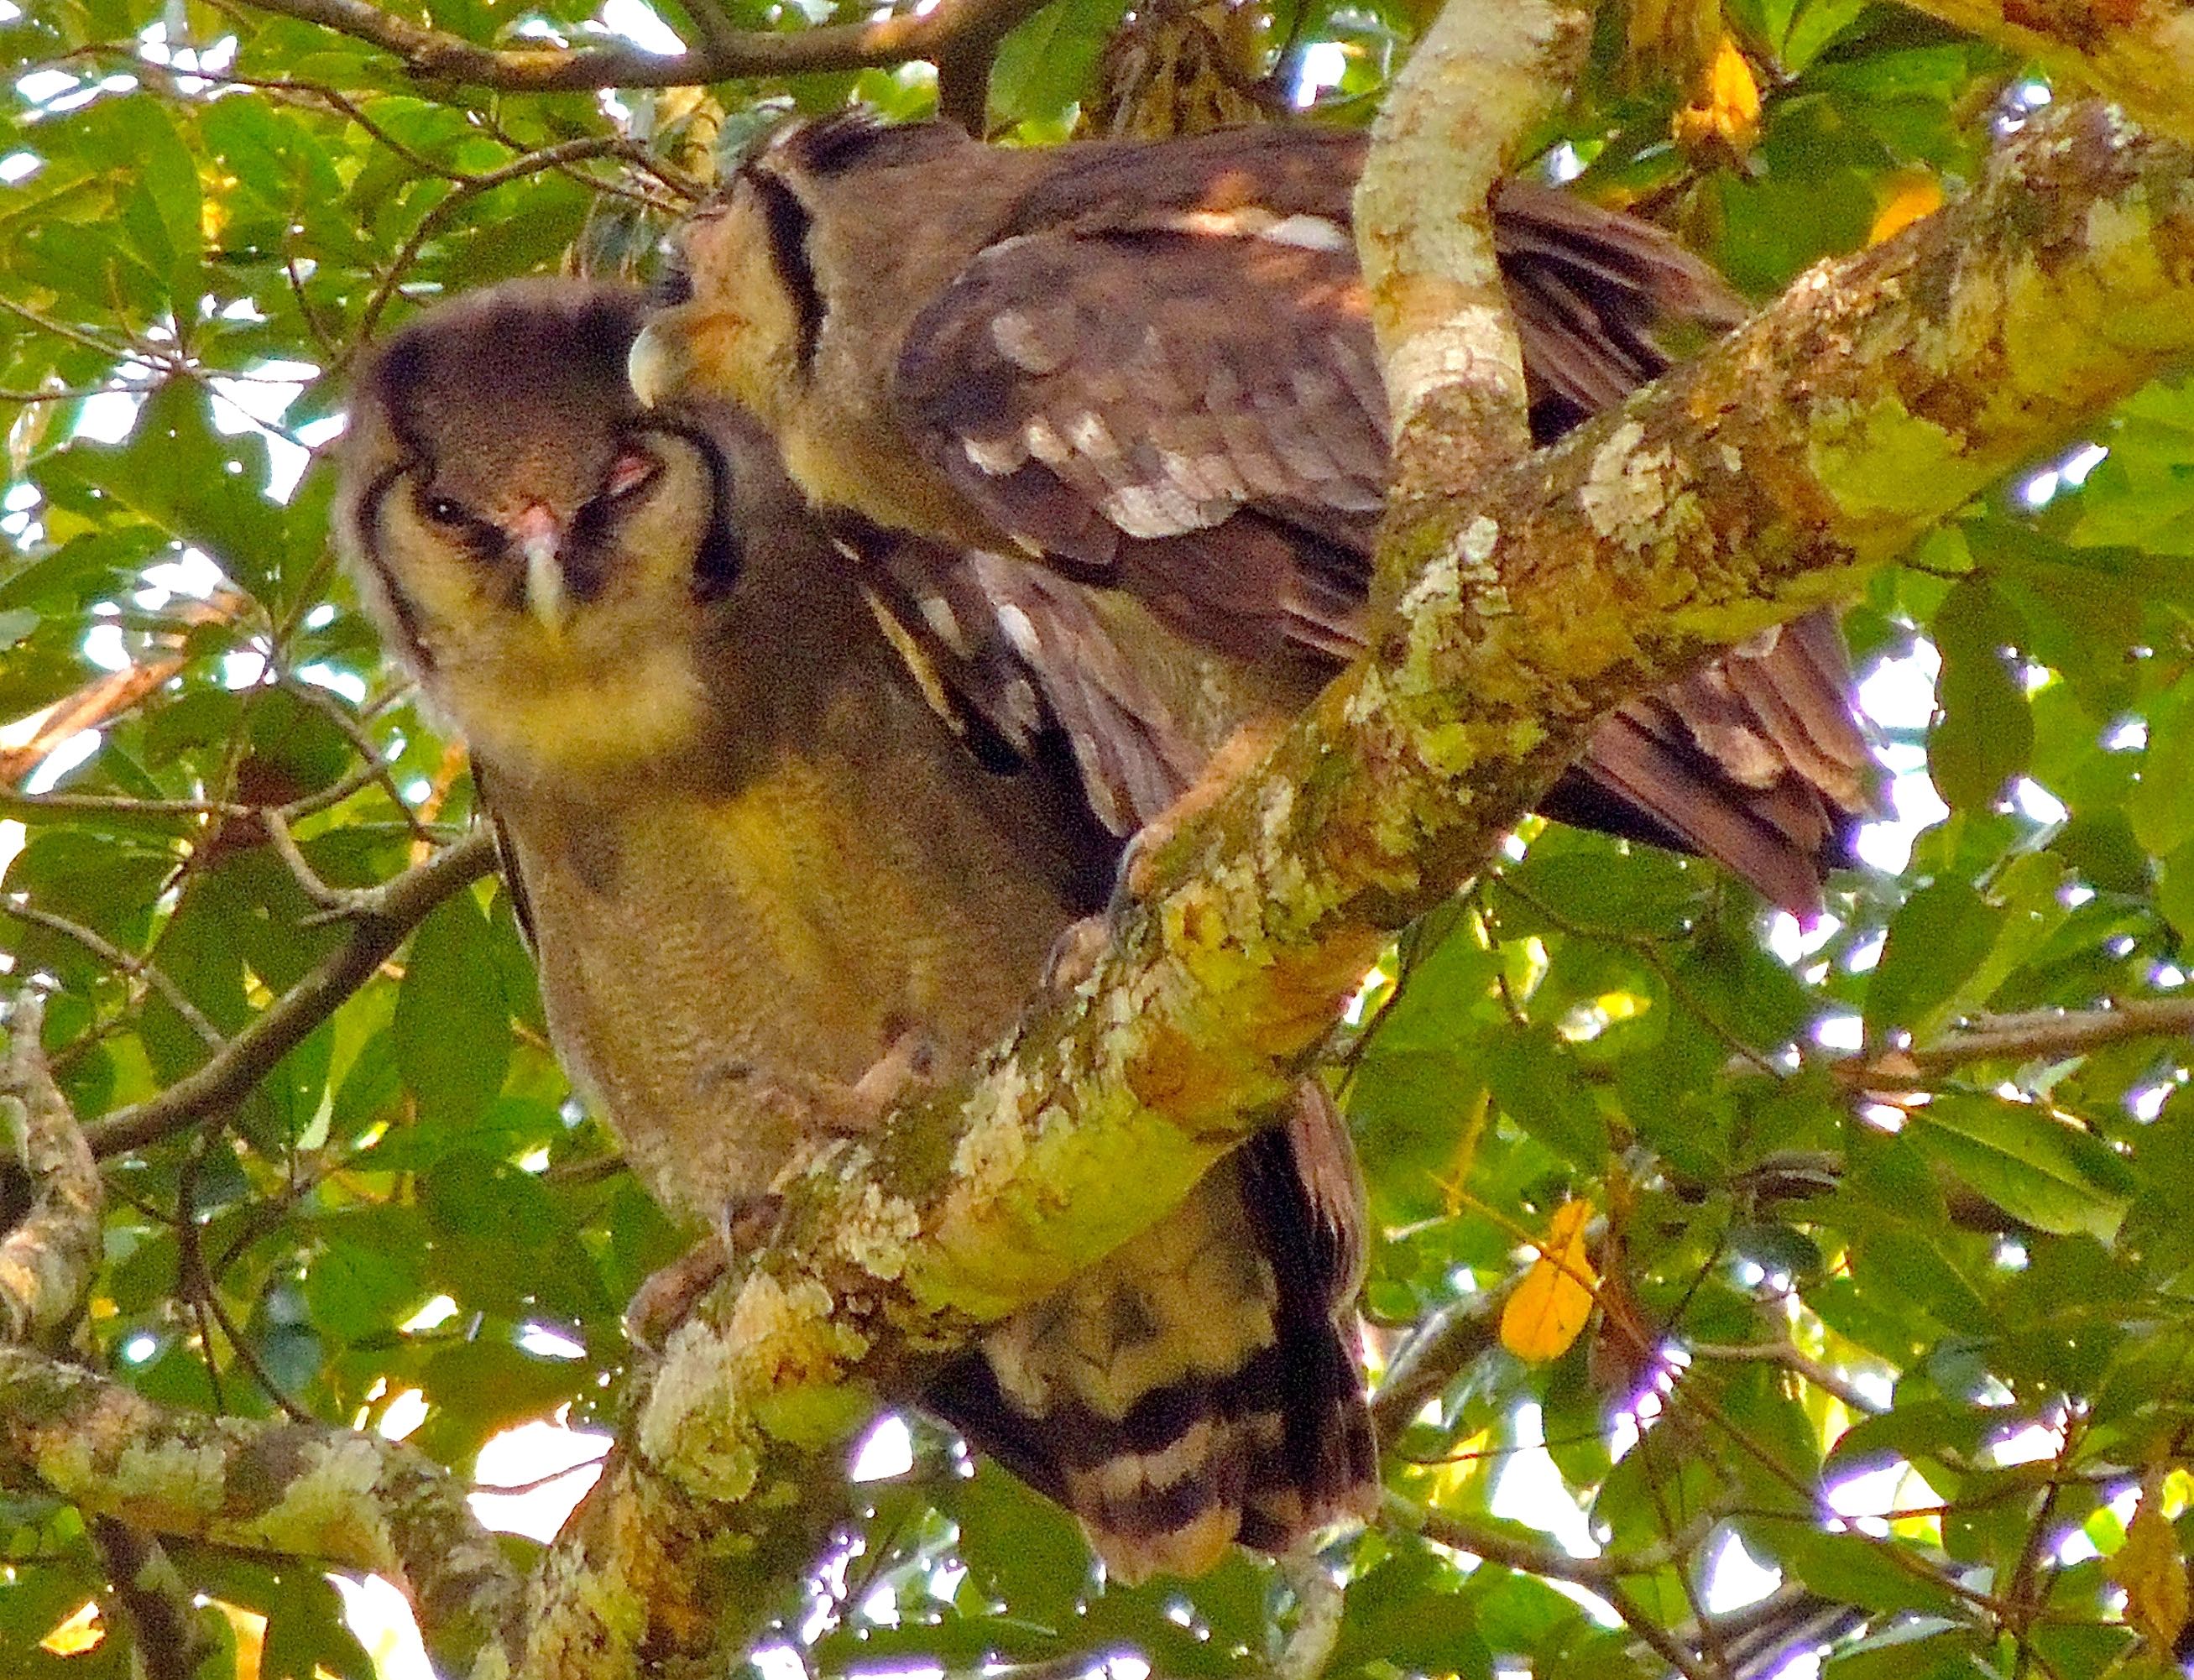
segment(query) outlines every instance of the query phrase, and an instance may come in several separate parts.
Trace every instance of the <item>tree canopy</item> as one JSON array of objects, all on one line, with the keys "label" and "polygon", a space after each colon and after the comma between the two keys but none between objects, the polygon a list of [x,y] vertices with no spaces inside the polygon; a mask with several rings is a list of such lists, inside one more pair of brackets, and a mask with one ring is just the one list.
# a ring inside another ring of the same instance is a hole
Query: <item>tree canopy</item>
[{"label": "tree canopy", "polygon": [[[727,160],[787,110],[952,111],[1008,145],[1203,98],[1288,120],[1368,123],[1438,8],[1406,0],[1158,10],[1129,20],[1121,0],[944,0],[923,14],[718,1],[369,5],[365,0],[0,0],[13,95],[0,103],[0,401],[10,418],[0,605],[0,941],[61,1100],[48,1101],[15,1006],[12,1109],[24,1157],[0,1203],[12,1346],[0,1352],[0,1670],[27,1676],[371,1674],[328,1572],[403,1579],[439,1665],[457,1674],[509,1626],[537,1545],[485,1540],[462,1501],[486,1442],[541,1418],[630,1437],[652,1382],[617,1316],[636,1284],[685,1246],[568,1092],[457,747],[387,669],[328,546],[329,440],[359,351],[435,297],[559,266],[637,276]],[[815,1476],[801,1545],[709,1554],[706,1507],[646,1508],[737,1580],[736,1648],[772,1680],[908,1667],[1050,1675],[1750,1675],[1820,1647],[1835,1677],[2168,1673],[2186,1623],[2194,1388],[2194,1012],[2183,954],[2194,903],[2194,382],[2128,349],[2141,388],[1943,515],[1862,582],[1845,620],[1899,810],[1803,927],[1713,867],[1528,819],[1497,862],[1389,945],[1326,1058],[1365,1163],[1375,1223],[1364,1306],[1390,1497],[1381,1519],[1301,1567],[1235,1557],[1204,1580],[1105,1585],[1061,1514],[910,1414],[909,1465],[843,1491]],[[2092,85],[2171,112],[2168,9],[2097,8],[2087,31],[1853,0],[1637,0],[1602,9],[1577,85],[1523,145],[1526,164],[1668,225],[1763,304],[1825,257],[1913,241],[1912,295],[1955,283],[1921,221]],[[1934,431],[1874,427],[1852,507],[1909,522],[1959,479]],[[2125,344],[2185,347],[2183,316],[2126,319]],[[1867,346],[1824,329],[1806,354],[1853,361]],[[831,1419],[847,1452],[869,1423],[865,1403]]]}]

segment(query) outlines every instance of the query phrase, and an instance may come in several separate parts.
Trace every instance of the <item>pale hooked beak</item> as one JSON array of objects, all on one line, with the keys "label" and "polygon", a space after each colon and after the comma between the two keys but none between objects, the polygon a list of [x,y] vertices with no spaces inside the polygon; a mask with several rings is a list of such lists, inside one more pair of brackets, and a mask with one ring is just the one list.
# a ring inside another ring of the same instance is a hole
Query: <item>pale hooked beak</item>
[{"label": "pale hooked beak", "polygon": [[652,407],[673,396],[692,370],[678,335],[664,330],[661,315],[641,330],[629,350],[627,364],[628,381],[642,405]]},{"label": "pale hooked beak", "polygon": [[525,592],[527,606],[535,620],[553,634],[560,633],[566,617],[568,603],[560,551],[563,534],[554,516],[537,502],[525,508],[509,527],[526,566]]}]

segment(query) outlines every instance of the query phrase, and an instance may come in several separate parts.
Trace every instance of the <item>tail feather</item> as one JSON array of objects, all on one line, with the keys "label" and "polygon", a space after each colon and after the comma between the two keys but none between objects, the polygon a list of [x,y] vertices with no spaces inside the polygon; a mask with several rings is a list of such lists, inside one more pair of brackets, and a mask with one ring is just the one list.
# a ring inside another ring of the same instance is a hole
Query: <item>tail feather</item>
[{"label": "tail feather", "polygon": [[1353,1162],[1324,1092],[1306,1086],[1288,1126],[1261,1134],[1210,1173],[1179,1209],[1043,1302],[1011,1318],[932,1380],[928,1403],[1011,1470],[1074,1511],[1111,1575],[1132,1585],[1159,1572],[1193,1575],[1216,1565],[1232,1543],[1283,1551],[1324,1523],[1367,1512],[1376,1487],[1376,1454],[1357,1362],[1343,1330],[1361,1259]]}]

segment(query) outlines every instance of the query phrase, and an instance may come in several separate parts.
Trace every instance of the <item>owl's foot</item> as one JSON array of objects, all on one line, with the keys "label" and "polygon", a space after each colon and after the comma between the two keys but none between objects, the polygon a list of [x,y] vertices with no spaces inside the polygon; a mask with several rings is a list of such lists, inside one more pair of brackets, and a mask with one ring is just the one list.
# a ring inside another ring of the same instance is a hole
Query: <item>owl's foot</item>
[{"label": "owl's foot", "polygon": [[1056,938],[1046,959],[1040,980],[1044,990],[1059,995],[1071,993],[1094,972],[1097,960],[1110,943],[1113,931],[1111,914],[1100,912],[1083,917],[1067,926]]},{"label": "owl's foot", "polygon": [[938,1047],[927,1032],[917,1027],[901,1031],[880,1058],[849,1087],[842,1087],[848,1100],[843,1106],[858,1127],[844,1135],[861,1135],[874,1129],[883,1117],[909,1095],[930,1083],[935,1069]]},{"label": "owl's foot", "polygon": [[1117,915],[1128,903],[1146,900],[1156,883],[1157,857],[1181,829],[1218,802],[1233,784],[1268,754],[1285,731],[1287,719],[1275,715],[1255,717],[1236,730],[1212,755],[1193,783],[1165,809],[1132,835],[1122,856],[1117,882],[1107,915]]},{"label": "owl's foot", "polygon": [[713,1230],[681,1256],[651,1274],[636,1289],[622,1316],[628,1339],[645,1354],[659,1355],[672,1333],[690,1316],[699,1302],[727,1274],[735,1256],[762,1249],[773,1239],[783,1218],[783,1198],[771,1193],[741,1198],[721,1210]]}]

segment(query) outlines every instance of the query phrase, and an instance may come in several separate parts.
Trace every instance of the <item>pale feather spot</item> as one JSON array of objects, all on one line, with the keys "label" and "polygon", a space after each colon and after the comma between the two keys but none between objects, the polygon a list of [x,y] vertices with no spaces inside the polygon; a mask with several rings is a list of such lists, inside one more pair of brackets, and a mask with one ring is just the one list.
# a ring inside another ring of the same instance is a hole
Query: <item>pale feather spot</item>
[{"label": "pale feather spot", "polygon": [[1074,454],[1073,449],[1059,433],[1046,416],[1037,416],[1026,421],[1023,428],[1022,439],[1029,455],[1048,466],[1058,467],[1071,460]]},{"label": "pale feather spot", "polygon": [[993,318],[990,330],[993,342],[1002,354],[1026,372],[1040,376],[1052,373],[1065,364],[1071,349],[1071,338],[1061,341],[1046,340],[1036,320],[1025,311],[1009,308]]},{"label": "pale feather spot", "polygon": [[943,597],[928,593],[921,597],[918,603],[923,618],[935,634],[961,657],[968,657],[969,650],[962,628],[949,603]]},{"label": "pale feather spot", "polygon": [[1077,450],[1095,460],[1106,461],[1117,459],[1122,453],[1101,415],[1093,410],[1086,410],[1069,421],[1066,435]]},{"label": "pale feather spot", "polygon": [[1088,1482],[1100,1490],[1107,1503],[1123,1504],[1147,1488],[1153,1491],[1168,1488],[1204,1466],[1219,1445],[1213,1419],[1200,1417],[1165,1448],[1142,1453],[1124,1453],[1094,1467],[1087,1476]]},{"label": "pale feather spot", "polygon": [[1127,536],[1140,538],[1158,538],[1202,527],[1198,507],[1173,484],[1162,482],[1157,484],[1123,486],[1105,497],[1100,506],[1106,516]]},{"label": "pale feather spot", "polygon": [[1258,231],[1257,237],[1267,241],[1312,250],[1353,252],[1353,240],[1349,232],[1330,219],[1299,212],[1282,219]]},{"label": "pale feather spot", "polygon": [[962,444],[964,453],[974,465],[988,476],[1007,476],[1019,470],[1030,457],[1027,448],[1019,435],[1008,435],[1002,438],[988,439],[962,436]]},{"label": "pale feather spot", "polygon": [[1034,659],[1042,651],[1041,639],[1032,622],[1019,605],[1007,602],[997,608],[996,617],[1002,631],[1016,652],[1026,658]]}]

